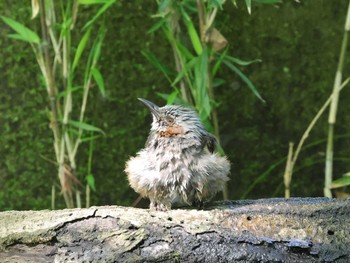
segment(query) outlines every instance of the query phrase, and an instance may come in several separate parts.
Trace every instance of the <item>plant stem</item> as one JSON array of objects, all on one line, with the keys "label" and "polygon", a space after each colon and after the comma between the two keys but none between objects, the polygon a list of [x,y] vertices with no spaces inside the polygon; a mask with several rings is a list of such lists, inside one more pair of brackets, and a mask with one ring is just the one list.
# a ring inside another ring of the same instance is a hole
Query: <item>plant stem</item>
[{"label": "plant stem", "polygon": [[350,0],[348,9],[347,14],[342,43],[338,64],[337,70],[333,87],[333,96],[330,108],[328,122],[329,123],[328,136],[325,165],[325,177],[324,196],[329,197],[333,197],[330,189],[333,175],[333,156],[334,140],[333,142],[334,134],[334,128],[336,121],[336,117],[338,105],[339,97],[340,87],[342,80],[342,75],[344,64],[346,51],[348,43],[348,37],[350,30]]},{"label": "plant stem", "polygon": [[[291,164],[290,169],[290,180],[291,180],[293,173],[294,168],[300,152],[303,145],[305,141],[308,137],[312,129],[317,122],[320,117],[327,108],[332,100],[334,94],[331,94],[330,96],[324,104],[310,123],[309,125],[302,136],[294,153]],[[349,83],[350,79],[350,78],[347,78],[341,85],[339,88],[339,92]]]},{"label": "plant stem", "polygon": [[293,151],[294,143],[290,142],[289,145],[288,155],[286,165],[284,176],[285,194],[285,198],[290,198],[290,186],[292,174],[293,165],[292,163]]},{"label": "plant stem", "polygon": [[51,191],[51,209],[54,210],[55,210],[55,186],[53,183]]},{"label": "plant stem", "polygon": [[58,167],[58,176],[61,184],[63,195],[68,208],[72,203],[69,197],[68,192],[64,190],[65,184],[64,159],[64,142],[61,137],[61,133],[59,127],[59,119],[57,97],[57,92],[53,75],[51,62],[49,48],[50,39],[48,30],[48,26],[46,22],[46,13],[45,0],[40,0],[39,2],[41,13],[40,17],[42,33],[42,38],[43,40],[42,47],[44,55],[44,65],[45,69],[46,83],[51,111],[51,123],[50,125],[52,129],[54,137],[54,145]]},{"label": "plant stem", "polygon": [[[173,15],[168,18],[168,26],[170,33],[169,31],[170,37],[173,39],[169,39],[169,42],[172,48],[174,57],[176,70],[178,73],[182,72],[183,68],[183,64],[181,60],[181,56],[176,46],[175,40],[180,38],[178,36],[180,31],[180,27],[178,21],[177,15]],[[180,83],[180,87],[182,99],[186,102],[192,105],[194,105],[192,97],[188,87],[184,79],[181,79],[179,83]]]},{"label": "plant stem", "polygon": [[89,208],[90,206],[90,191],[91,193],[90,188],[90,187],[87,183],[86,188],[86,208]]},{"label": "plant stem", "polygon": [[51,119],[51,123],[50,125],[53,131],[55,148],[57,157],[60,154],[56,151],[59,149],[60,141],[60,132],[58,124],[59,122],[57,107],[55,81],[54,83],[53,75],[51,69],[51,63],[49,51],[49,46],[50,40],[48,34],[48,29],[46,23],[46,16],[45,5],[44,0],[40,0],[39,5],[40,3],[41,17],[40,15],[42,34],[42,40],[43,38],[42,48],[44,52],[44,62],[46,77],[46,84],[49,97],[50,106],[52,115]]}]

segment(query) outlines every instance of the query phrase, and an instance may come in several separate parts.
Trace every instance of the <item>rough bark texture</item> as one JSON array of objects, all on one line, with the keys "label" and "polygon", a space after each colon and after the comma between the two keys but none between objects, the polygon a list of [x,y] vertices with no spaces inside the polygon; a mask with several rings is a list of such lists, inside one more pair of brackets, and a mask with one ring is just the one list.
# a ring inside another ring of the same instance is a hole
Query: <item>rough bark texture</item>
[{"label": "rough bark texture", "polygon": [[302,198],[293,199],[268,199],[252,201],[230,201],[217,204],[207,210],[185,210],[177,209],[167,212],[153,212],[149,210],[114,206],[102,207],[92,207],[88,209],[70,209],[54,211],[12,211],[0,213],[0,262],[168,262],[350,262],[350,199]]}]

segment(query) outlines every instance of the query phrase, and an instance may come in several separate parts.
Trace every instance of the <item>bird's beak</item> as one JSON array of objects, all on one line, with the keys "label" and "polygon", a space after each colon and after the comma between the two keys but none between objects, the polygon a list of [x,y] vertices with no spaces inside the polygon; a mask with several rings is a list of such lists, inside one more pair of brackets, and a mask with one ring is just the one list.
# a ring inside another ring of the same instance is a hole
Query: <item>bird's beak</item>
[{"label": "bird's beak", "polygon": [[155,104],[152,102],[142,98],[138,98],[138,100],[139,100],[145,104],[150,110],[154,117],[158,120],[162,119],[161,118],[160,111],[159,112],[159,107]]}]

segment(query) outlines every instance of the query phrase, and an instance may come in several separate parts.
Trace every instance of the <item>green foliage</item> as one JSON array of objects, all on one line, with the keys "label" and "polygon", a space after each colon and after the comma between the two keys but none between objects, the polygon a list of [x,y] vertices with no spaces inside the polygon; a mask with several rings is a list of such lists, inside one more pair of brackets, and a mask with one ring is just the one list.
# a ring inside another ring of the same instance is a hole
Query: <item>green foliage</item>
[{"label": "green foliage", "polygon": [[[197,110],[201,119],[206,125],[209,130],[213,130],[217,137],[219,137],[219,129],[216,110],[215,109],[218,104],[214,97],[213,85],[218,86],[226,82],[222,79],[218,80],[215,78],[221,65],[225,65],[240,77],[254,93],[257,96],[262,100],[262,98],[253,84],[234,64],[244,65],[248,65],[258,60],[246,62],[228,55],[228,48],[225,48],[227,44],[226,40],[215,27],[215,20],[218,10],[222,10],[223,1],[198,1],[196,6],[194,2],[188,1],[182,2],[165,0],[163,1],[158,1],[158,13],[154,16],[159,19],[148,32],[154,32],[159,29],[161,29],[173,50],[175,63],[172,70],[151,53],[147,52],[143,53],[152,64],[163,73],[172,86],[174,91],[169,94],[159,94],[166,99],[168,104],[180,100],[176,97],[180,95],[184,104],[192,104]],[[193,17],[199,17],[199,25],[196,27],[193,22]],[[251,9],[251,1],[246,3],[248,8]],[[186,39],[190,39],[190,43],[186,43]]]},{"label": "green foliage", "polygon": [[[254,184],[252,190],[244,198],[283,196],[283,184],[284,158],[287,154],[289,141],[297,142],[307,126],[331,92],[341,40],[346,3],[322,0],[312,1],[286,1],[278,7],[252,4],[252,15],[247,15],[245,1],[238,1],[237,9],[228,0],[216,21],[216,26],[230,44],[230,55],[243,59],[260,58],[263,62],[251,64],[248,68],[234,63],[255,85],[266,102],[262,103],[247,87],[243,80],[224,65],[216,72],[216,81],[225,80],[214,87],[217,104],[221,143],[232,164],[230,187],[232,199],[238,199]],[[94,176],[96,192],[92,192],[91,205],[109,204],[130,205],[137,196],[129,186],[123,171],[126,160],[144,146],[151,120],[148,112],[137,101],[136,97],[145,97],[161,105],[165,103],[157,94],[173,94],[171,84],[140,52],[151,50],[162,64],[172,65],[174,60],[170,45],[164,38],[161,30],[146,34],[156,21],[150,15],[158,11],[155,2],[135,1],[118,1],[111,6],[106,18],[96,20],[93,25],[95,29],[104,23],[106,30],[97,67],[104,79],[106,98],[102,95],[92,75],[93,84],[88,97],[90,106],[86,108],[86,122],[105,131],[105,136],[87,131],[82,139],[86,139],[77,154],[77,177],[85,183],[89,174]],[[6,37],[13,30],[5,26],[0,28],[0,80],[0,210],[19,209],[50,209],[51,187],[56,181],[55,154],[52,147],[52,135],[47,122],[48,114],[46,88],[29,45],[21,41],[15,41]],[[326,118],[321,118],[307,139],[310,144],[320,142],[302,151],[293,176],[292,192],[296,196],[322,196],[324,165],[324,144],[326,136]],[[345,87],[338,114],[336,132],[339,137],[335,142],[335,179],[350,170],[349,162],[343,158],[349,157],[349,127],[350,117],[349,92]],[[1,15],[12,18],[36,32],[39,27],[39,19],[29,20],[31,12],[27,0],[0,2]],[[101,6],[82,6],[76,26],[81,29],[93,16]],[[76,83],[72,86],[73,96],[81,96],[84,73],[78,70],[74,76]],[[86,32],[75,31],[72,35],[73,48],[72,62],[81,39]],[[88,42],[76,67],[86,66],[92,42]],[[99,136],[94,143],[90,174],[88,170],[90,144],[92,136]],[[61,193],[57,191],[57,208],[65,208]],[[97,39],[98,32],[92,30],[89,39]],[[171,80],[176,79],[177,74],[168,68]],[[191,40],[187,37],[184,42],[192,46]],[[345,67],[344,77],[348,76],[349,68]],[[63,94],[62,85],[59,85],[59,93]],[[264,176],[270,167],[274,169]],[[262,179],[256,184],[256,178]],[[81,186],[75,186],[83,192]],[[350,62],[347,57],[346,66]]]},{"label": "green foliage", "polygon": [[36,44],[40,44],[40,39],[38,35],[33,31],[23,25],[12,19],[8,18],[4,16],[0,16],[1,19],[9,26],[18,33],[16,34],[12,34],[8,35],[8,37],[20,40],[27,42]]},{"label": "green foliage", "polygon": [[[41,19],[42,41],[36,33],[15,20],[1,16],[2,20],[18,33],[9,36],[30,43],[41,71],[47,91],[49,102],[50,111],[49,113],[50,125],[53,132],[54,146],[58,169],[58,176],[61,186],[61,191],[64,197],[67,207],[74,207],[73,193],[74,191],[79,206],[81,205],[80,201],[80,191],[75,189],[74,185],[80,181],[75,177],[76,163],[76,156],[85,131],[94,131],[103,133],[102,130],[90,124],[84,122],[87,100],[91,85],[91,79],[94,78],[103,96],[105,95],[105,89],[102,75],[96,67],[101,53],[101,47],[105,34],[105,30],[102,25],[88,55],[88,61],[84,69],[84,78],[82,88],[82,96],[77,99],[73,99],[73,93],[78,90],[73,84],[77,80],[74,77],[78,67],[79,61],[90,39],[91,30],[91,26],[115,1],[107,1],[96,13],[91,20],[86,23],[83,29],[88,29],[79,42],[72,63],[71,60],[73,46],[71,37],[78,12],[78,2],[75,1],[69,2],[65,5],[60,1],[59,6],[56,10],[54,2],[41,0],[38,8],[33,9],[33,17],[40,13]],[[88,183],[94,191],[95,185],[89,172],[88,179]],[[58,96],[57,91],[60,82],[63,84],[64,90]],[[81,102],[78,105],[77,113],[73,112],[73,105],[77,104],[76,100]],[[73,121],[74,115],[79,115],[79,121]],[[90,2],[87,4],[101,4],[101,2]],[[91,135],[90,140],[96,138]],[[49,46],[54,50],[50,52]],[[56,15],[61,13],[61,17]]]},{"label": "green foliage", "polygon": [[[343,175],[344,176],[338,179],[333,181],[331,187],[332,189],[341,187],[345,187],[350,185],[350,172],[347,173]],[[349,161],[348,159],[347,161]]]}]

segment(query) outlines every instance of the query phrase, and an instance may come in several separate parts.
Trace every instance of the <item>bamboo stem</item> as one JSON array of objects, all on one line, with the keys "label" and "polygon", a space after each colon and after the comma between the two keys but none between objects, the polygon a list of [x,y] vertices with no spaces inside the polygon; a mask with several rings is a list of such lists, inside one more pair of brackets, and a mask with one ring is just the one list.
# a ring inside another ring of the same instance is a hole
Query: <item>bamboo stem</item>
[{"label": "bamboo stem", "polygon": [[[290,181],[292,178],[293,172],[295,165],[296,162],[298,158],[302,147],[305,141],[308,137],[310,133],[310,132],[317,122],[323,113],[327,108],[332,100],[334,94],[331,94],[327,100],[324,104],[310,123],[309,125],[302,136],[294,153],[291,164],[290,169]],[[347,78],[341,85],[339,89],[340,92],[349,82],[350,78]]]},{"label": "bamboo stem", "polygon": [[[216,8],[212,13],[209,18],[204,7],[203,0],[197,0],[198,16],[200,33],[202,46],[205,47],[207,46],[207,41],[206,34],[207,36],[207,31],[213,22],[215,18],[216,12]],[[212,104],[215,102],[215,97],[213,87],[213,83],[211,75],[211,64],[212,58],[208,59],[207,82],[207,90],[208,96]],[[213,125],[214,134],[217,140],[220,146],[220,135],[218,117],[216,107],[212,105],[210,115]],[[223,199],[228,201],[229,197],[229,193],[227,183],[225,183],[223,194]]]},{"label": "bamboo stem", "polygon": [[[51,122],[51,126],[53,133],[54,137],[55,149],[59,149],[60,139],[60,132],[58,124],[59,120],[58,113],[56,105],[57,104],[56,97],[56,91],[55,84],[52,73],[51,68],[51,61],[50,57],[49,48],[50,39],[48,33],[48,29],[46,23],[46,19],[45,2],[44,0],[40,0],[39,5],[40,3],[40,17],[42,33],[42,37],[43,41],[42,48],[44,52],[44,61],[46,81],[47,89],[49,97],[49,101],[52,115]],[[56,156],[60,155],[56,150]]]},{"label": "bamboo stem", "polygon": [[90,206],[90,196],[91,190],[90,192],[90,187],[87,183],[86,188],[86,208],[89,208]]},{"label": "bamboo stem", "polygon": [[341,49],[338,64],[337,70],[333,87],[333,96],[330,108],[328,121],[329,125],[328,132],[328,136],[326,152],[325,167],[325,177],[324,196],[328,197],[332,197],[331,188],[331,184],[333,176],[333,157],[334,151],[333,153],[334,145],[334,128],[336,121],[336,117],[338,105],[339,97],[340,87],[342,80],[342,75],[344,64],[346,51],[348,44],[348,37],[350,30],[350,0],[349,3],[343,37]]},{"label": "bamboo stem", "polygon": [[285,198],[290,198],[290,187],[292,175],[293,166],[292,159],[293,155],[293,151],[294,143],[290,142],[289,145],[288,155],[286,165],[284,176],[285,194]]},{"label": "bamboo stem", "polygon": [[51,191],[51,209],[54,210],[55,210],[55,186],[53,183]]},{"label": "bamboo stem", "polygon": [[49,99],[50,106],[51,110],[51,128],[53,132],[54,138],[54,147],[57,160],[58,164],[58,175],[61,185],[62,191],[65,201],[67,207],[72,207],[72,203],[69,196],[68,192],[64,190],[65,184],[64,161],[64,140],[61,136],[59,125],[59,119],[57,97],[57,91],[55,85],[55,81],[53,75],[50,54],[49,48],[50,38],[49,34],[48,29],[46,14],[45,0],[40,0],[39,3],[41,12],[40,19],[41,23],[42,35],[43,42],[42,47],[44,55],[43,57],[45,70],[46,82]]}]

